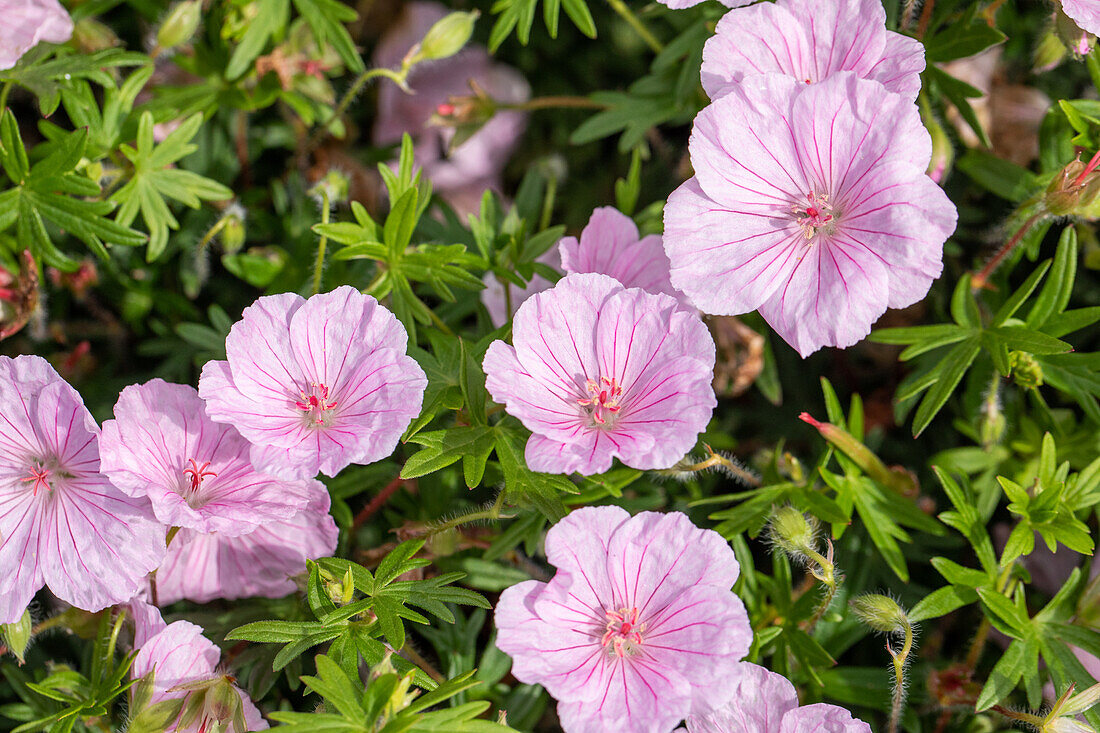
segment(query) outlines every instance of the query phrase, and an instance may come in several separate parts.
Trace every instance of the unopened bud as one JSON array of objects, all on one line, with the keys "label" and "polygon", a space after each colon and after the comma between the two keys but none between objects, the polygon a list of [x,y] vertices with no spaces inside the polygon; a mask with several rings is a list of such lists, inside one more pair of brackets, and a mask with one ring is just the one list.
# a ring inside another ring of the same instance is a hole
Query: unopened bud
[{"label": "unopened bud", "polygon": [[73,40],[81,52],[88,54],[94,53],[118,46],[121,42],[116,34],[106,25],[99,21],[92,18],[85,18],[76,23],[73,33]]},{"label": "unopened bud", "polygon": [[468,42],[472,35],[475,22],[479,15],[477,11],[469,12],[453,12],[436,22],[410,54],[407,62],[410,66],[421,61],[445,59],[457,54]]},{"label": "unopened bud", "polygon": [[29,610],[25,610],[19,621],[13,623],[0,625],[0,635],[8,649],[16,656],[21,666],[25,660],[25,653],[30,643],[32,632],[32,624]]},{"label": "unopened bud", "polygon": [[348,200],[350,182],[348,176],[339,170],[332,169],[308,190],[309,195],[319,199],[331,206]]},{"label": "unopened bud", "polygon": [[1096,170],[1100,162],[1100,151],[1087,164],[1078,159],[1070,162],[1055,177],[1047,187],[1044,202],[1048,211],[1055,216],[1086,215],[1088,209],[1100,193],[1100,171]]},{"label": "unopened bud", "polygon": [[157,46],[163,50],[171,49],[188,42],[197,30],[202,17],[202,7],[201,0],[184,0],[171,8],[169,12],[157,33]]},{"label": "unopened bud", "polygon": [[786,506],[776,509],[771,518],[770,531],[770,537],[777,546],[790,556],[800,560],[804,559],[811,553],[816,553],[816,544],[817,526],[816,521],[808,520],[804,514],[791,506]]},{"label": "unopened bud", "polygon": [[981,417],[979,428],[979,438],[984,449],[988,451],[1001,442],[1004,436],[1007,426],[1007,421],[1002,409],[997,389],[992,389],[982,402]]},{"label": "unopened bud", "polygon": [[950,138],[930,107],[922,104],[921,111],[922,120],[931,137],[932,143],[932,156],[926,173],[935,183],[941,184],[949,172],[954,160],[954,150]]},{"label": "unopened bud", "polygon": [[228,208],[224,215],[224,225],[221,232],[221,242],[223,250],[228,254],[236,253],[242,248],[246,240],[244,209],[237,205]]},{"label": "unopened bud", "polygon": [[903,495],[910,496],[917,494],[916,478],[908,471],[898,467],[888,468],[877,455],[845,430],[835,425],[818,421],[804,411],[799,415],[800,419],[814,427],[827,441],[857,464],[867,476]]},{"label": "unopened bud", "polygon": [[1012,351],[1009,355],[1009,364],[1012,370],[1012,377],[1020,386],[1029,389],[1034,389],[1044,384],[1044,374],[1041,366],[1032,354],[1021,351]]},{"label": "unopened bud", "polygon": [[1065,59],[1067,52],[1067,47],[1052,29],[1042,35],[1036,47],[1034,55],[1034,71],[1040,73],[1052,70]]},{"label": "unopened bud", "polygon": [[904,631],[910,625],[906,613],[898,603],[888,596],[881,594],[864,594],[851,600],[849,605],[853,613],[866,624],[877,631],[888,633],[896,633]]}]

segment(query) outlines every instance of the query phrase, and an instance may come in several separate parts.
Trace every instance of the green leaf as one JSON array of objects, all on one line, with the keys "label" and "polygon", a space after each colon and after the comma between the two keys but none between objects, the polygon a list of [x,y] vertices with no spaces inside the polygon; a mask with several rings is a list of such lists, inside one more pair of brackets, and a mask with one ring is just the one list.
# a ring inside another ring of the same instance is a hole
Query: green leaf
[{"label": "green leaf", "polygon": [[1075,277],[1077,260],[1077,235],[1076,230],[1072,225],[1065,228],[1060,237],[1051,274],[1027,316],[1026,323],[1030,328],[1041,328],[1054,316],[1062,312],[1068,304]]},{"label": "green leaf", "polygon": [[1036,268],[1022,285],[1014,291],[1012,295],[997,310],[992,319],[991,326],[995,327],[1002,326],[1008,319],[1012,317],[1036,288],[1050,266],[1050,261],[1045,261]]},{"label": "green leaf", "polygon": [[948,24],[932,38],[925,42],[926,56],[930,67],[932,62],[944,62],[972,56],[991,46],[1004,42],[1007,38],[1005,34],[990,25],[984,18],[974,17],[974,12],[969,12],[964,21]]},{"label": "green leaf", "polygon": [[294,0],[294,5],[300,15],[306,19],[319,48],[330,46],[335,50],[349,70],[356,74],[365,70],[365,66],[344,23],[354,21],[358,18],[358,14],[350,7],[336,0]]},{"label": "green leaf", "polygon": [[420,432],[411,438],[411,441],[426,447],[407,460],[400,474],[403,479],[416,478],[442,469],[461,459],[469,453],[482,454],[486,449],[491,450],[496,440],[496,430],[487,426],[460,426],[444,430],[428,432]]},{"label": "green leaf", "polygon": [[289,0],[258,0],[256,14],[248,25],[239,45],[235,48],[224,73],[226,79],[230,81],[236,80],[250,68],[255,60],[259,56],[275,33],[286,27],[289,15]]},{"label": "green leaf", "polygon": [[564,476],[534,472],[527,468],[522,449],[519,445],[520,437],[508,431],[499,430],[495,444],[497,456],[504,474],[506,495],[509,501],[518,505],[531,507],[536,509],[552,522],[558,521],[568,513],[561,496],[564,493],[577,493],[577,487]]},{"label": "green leaf", "polygon": [[984,129],[968,100],[984,96],[983,92],[964,82],[948,74],[935,65],[929,64],[924,73],[928,81],[932,82],[947,99],[958,111],[967,124],[979,139],[983,146],[990,147],[990,142]]},{"label": "green leaf", "polygon": [[975,591],[950,585],[938,589],[925,596],[912,609],[908,615],[909,620],[914,623],[941,617],[964,606],[977,602],[978,597]]},{"label": "green leaf", "polygon": [[956,167],[984,188],[1002,198],[1017,203],[1024,201],[1040,187],[1038,177],[1027,169],[983,151],[970,149],[956,163]]},{"label": "green leaf", "polygon": [[1014,690],[1022,676],[1026,673],[1033,673],[1034,667],[1028,665],[1029,659],[1032,655],[1028,647],[1030,642],[1014,641],[1009,646],[1007,650],[1000,658],[994,667],[976,702],[976,710],[983,711],[1002,701]]},{"label": "green leaf", "polygon": [[972,336],[951,349],[934,371],[936,379],[924,396],[915,414],[913,426],[913,436],[919,436],[943,406],[981,350],[981,338]]}]

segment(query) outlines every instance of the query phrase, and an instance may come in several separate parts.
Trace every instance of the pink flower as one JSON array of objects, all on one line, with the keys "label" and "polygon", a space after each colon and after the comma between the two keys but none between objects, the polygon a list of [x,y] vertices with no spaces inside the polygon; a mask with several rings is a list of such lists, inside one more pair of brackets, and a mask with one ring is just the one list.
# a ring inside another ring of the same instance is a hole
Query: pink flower
[{"label": "pink flower", "polygon": [[[699,4],[705,0],[657,0],[660,2],[673,9],[684,9]],[[757,0],[719,0],[726,6],[732,8],[740,8],[751,4]]]},{"label": "pink flower", "polygon": [[[1093,35],[1100,35],[1100,0],[1061,0],[1062,10],[1083,30]],[[1081,53],[1087,53],[1087,40]]]},{"label": "pink flower", "polygon": [[[491,271],[483,276],[484,289],[480,292],[480,299],[489,314],[492,325],[496,328],[503,326],[515,313],[519,306],[530,297],[535,294],[551,288],[555,284],[536,273],[524,288],[520,289],[515,284],[503,284]],[[535,260],[556,270],[561,270],[561,256],[558,247],[553,247]]]},{"label": "pink flower", "polygon": [[558,702],[558,714],[565,733],[665,732],[688,715],[702,715],[726,703],[734,690],[727,682],[750,647],[752,633],[743,603],[730,590],[740,571],[732,550],[716,532],[696,528],[683,513],[642,513],[632,518],[621,508],[608,506],[579,508],[549,530],[546,539],[546,556],[559,571],[549,583],[526,581],[503,591],[495,611],[498,647],[513,658],[512,674],[522,682],[542,685]]},{"label": "pink flower", "polygon": [[[501,173],[526,126],[526,115],[520,111],[500,110],[478,131],[452,151],[448,152],[454,133],[452,128],[429,126],[431,116],[453,96],[473,95],[469,83],[472,79],[492,98],[501,103],[522,103],[530,97],[530,88],[523,76],[510,67],[493,62],[484,48],[471,45],[451,58],[417,64],[408,77],[411,95],[390,83],[380,85],[378,95],[378,116],[373,135],[375,145],[389,145],[399,142],[403,133],[410,133],[415,143],[415,159],[437,191],[456,207],[466,211],[476,211],[483,191],[488,188],[499,189]],[[411,47],[420,40],[432,25],[451,11],[439,2],[405,2],[402,20],[383,37],[373,56],[375,66],[396,67]]]},{"label": "pink flower", "polygon": [[489,346],[483,363],[489,393],[533,433],[526,446],[526,462],[533,471],[594,474],[608,470],[617,455],[626,465],[643,469],[670,467],[694,446],[699,433],[704,429],[717,402],[711,384],[716,351],[708,330],[697,315],[683,310],[672,297],[625,288],[612,278],[598,274],[567,275],[553,289],[537,294],[520,306],[513,321],[513,347],[499,340]]},{"label": "pink flower", "polygon": [[165,555],[164,528],[155,518],[147,500],[131,498],[120,492],[99,470],[99,428],[77,393],[44,359],[36,356],[0,357],[0,569],[0,623],[16,623],[38,589],[45,585],[60,599],[84,610],[96,611],[131,598]]},{"label": "pink flower", "polygon": [[[164,627],[141,645],[131,667],[131,677],[136,680],[153,673],[153,694],[149,704],[201,694],[218,684],[231,684],[232,678],[217,672],[220,656],[218,648],[202,635],[202,628],[186,621],[180,621],[164,626],[162,621],[160,625]],[[184,727],[180,727],[181,718],[165,731],[188,733],[206,731],[216,721],[227,724],[226,733],[246,733],[232,723],[232,713],[212,704],[209,695],[197,719]],[[269,727],[247,694],[233,684],[230,689],[239,695],[241,710],[248,731],[264,730]]]},{"label": "pink flower", "polygon": [[40,42],[64,43],[71,38],[73,31],[73,23],[67,11],[55,0],[0,0],[0,15],[4,19],[0,26],[0,70],[8,69],[14,66],[24,54]]},{"label": "pink flower", "polygon": [[664,244],[672,264],[672,280],[704,313],[734,315],[757,310],[803,357],[826,345],[846,347],[863,338],[887,307],[904,307],[921,299],[942,269],[942,244],[955,228],[956,210],[943,191],[926,176],[932,145],[914,104],[876,83],[843,71],[811,86],[777,75],[753,76],[703,110],[696,119],[689,147],[696,177],[679,186],[666,205]]},{"label": "pink flower", "polygon": [[686,306],[691,307],[685,296],[673,287],[670,278],[670,263],[662,245],[661,235],[640,236],[637,226],[631,218],[611,207],[601,207],[594,210],[579,239],[565,236],[559,243],[562,267],[566,273],[598,273],[610,276],[628,288],[637,287],[651,293],[663,293],[674,297]]},{"label": "pink flower", "polygon": [[750,733],[872,733],[869,725],[853,718],[846,709],[826,704],[816,704],[799,707],[796,689],[786,678],[755,664],[741,663],[733,676],[734,683],[729,685],[734,691],[731,700],[723,707],[703,715],[688,716],[686,727],[687,733],[731,733],[735,731]]},{"label": "pink flower", "polygon": [[198,393],[207,401],[207,414],[216,422],[232,424],[252,444],[251,459],[257,470],[283,479],[312,478],[319,470],[332,477],[351,463],[371,463],[391,454],[405,428],[420,411],[426,379],[420,366],[406,354],[407,333],[390,311],[348,285],[306,300],[292,293],[261,297],[243,312],[242,319],[233,326],[226,342],[227,361],[210,361],[203,367]]},{"label": "pink flower", "polygon": [[212,422],[205,413],[205,405],[194,388],[155,379],[143,385],[130,385],[123,390],[114,409],[116,419],[105,422],[101,444],[102,470],[118,488],[133,497],[148,496],[158,519],[166,525],[193,529],[201,533],[217,532],[229,536],[247,533],[268,522],[289,518],[309,503],[310,491],[323,486],[314,480],[282,481],[255,471],[249,459],[250,445],[232,426]]},{"label": "pink flower", "polygon": [[318,484],[310,488],[310,504],[286,520],[270,520],[247,534],[231,536],[220,533],[202,533],[189,529],[180,530],[168,547],[167,556],[156,576],[158,602],[163,605],[182,599],[203,603],[216,599],[236,599],[256,596],[276,598],[285,596],[297,589],[293,577],[306,571],[306,559],[331,556],[336,547],[338,531],[328,511],[330,502],[328,492]]},{"label": "pink flower", "polygon": [[727,13],[718,24],[715,35],[705,44],[701,72],[703,86],[713,100],[747,77],[764,73],[780,73],[805,83],[819,82],[837,72],[851,71],[863,78],[874,80],[911,101],[915,99],[921,88],[920,73],[925,69],[924,50],[920,41],[886,30],[885,13],[881,0],[778,0],[774,3],[761,3],[742,11]]}]

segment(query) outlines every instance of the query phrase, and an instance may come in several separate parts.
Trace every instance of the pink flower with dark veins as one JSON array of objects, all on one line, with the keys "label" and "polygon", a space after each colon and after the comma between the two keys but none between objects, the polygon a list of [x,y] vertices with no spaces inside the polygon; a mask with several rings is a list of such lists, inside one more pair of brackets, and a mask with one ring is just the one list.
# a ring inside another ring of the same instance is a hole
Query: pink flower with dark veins
[{"label": "pink flower with dark veins", "polygon": [[956,227],[956,207],[925,173],[931,157],[931,141],[912,102],[850,72],[840,72],[810,86],[776,74],[750,77],[698,114],[689,145],[695,176],[672,193],[665,208],[664,246],[672,264],[671,280],[706,314],[735,315],[758,310],[773,329],[804,357],[826,345],[848,347],[863,338],[887,308],[902,308],[922,299],[941,271],[943,243]]},{"label": "pink flower with dark veins", "polygon": [[794,686],[784,677],[755,664],[741,663],[726,684],[735,691],[727,704],[706,714],[688,716],[686,723],[686,733],[872,733],[867,723],[853,718],[849,712],[841,707],[820,703],[800,707]]},{"label": "pink flower with dark veins", "polygon": [[306,300],[291,293],[261,297],[244,311],[226,339],[227,361],[210,361],[204,366],[199,383],[199,394],[207,402],[207,413],[214,422],[232,424],[251,444],[251,461],[258,471],[285,479],[312,478],[320,471],[331,477],[351,463],[368,464],[391,454],[406,426],[419,414],[427,381],[422,368],[406,354],[407,332],[394,316],[374,299],[347,285]]},{"label": "pink flower with dark veins", "polygon": [[0,624],[17,622],[37,591],[45,584],[59,599],[90,612],[133,598],[149,572],[158,567],[165,554],[165,529],[155,518],[147,499],[126,496],[100,472],[99,429],[78,393],[40,356],[20,356],[14,359],[0,355],[0,583]]},{"label": "pink flower with dark veins", "polygon": [[[684,9],[699,4],[705,0],[657,0],[661,3],[673,9]],[[740,8],[751,4],[758,0],[720,0],[722,4],[730,8]]]},{"label": "pink flower with dark veins", "polygon": [[270,727],[246,693],[232,683],[232,678],[217,671],[221,653],[214,644],[202,635],[202,628],[188,621],[176,621],[165,626],[161,620],[161,629],[147,639],[143,639],[130,670],[132,680],[153,674],[153,692],[149,704],[203,694],[207,689],[220,685],[237,694],[239,700],[237,704],[217,699],[215,695],[208,695],[206,703],[196,706],[195,720],[185,721],[187,705],[176,720],[166,729],[164,733],[203,733],[209,730],[221,730],[227,733],[242,733],[266,729]]},{"label": "pink flower with dark veins", "polygon": [[[516,104],[524,102],[530,97],[530,87],[520,73],[508,66],[494,62],[483,47],[469,45],[455,56],[417,64],[409,75],[410,94],[389,83],[379,86],[378,115],[373,134],[375,145],[389,145],[399,142],[403,133],[410,133],[415,144],[415,160],[438,193],[459,210],[466,212],[477,211],[483,191],[501,188],[501,173],[526,126],[526,114],[513,110],[499,110],[480,130],[448,153],[455,130],[448,127],[429,126],[429,119],[451,98],[471,95],[470,79],[498,102]],[[415,0],[404,3],[402,19],[382,38],[373,56],[374,66],[397,68],[408,51],[433,25],[451,11],[440,3]]]},{"label": "pink flower with dark veins", "polygon": [[714,100],[747,77],[770,73],[784,74],[806,84],[819,82],[838,72],[850,71],[861,77],[876,81],[912,102],[921,89],[920,73],[925,69],[924,48],[920,41],[886,30],[885,11],[880,0],[778,0],[758,4],[748,9],[727,13],[718,24],[714,36],[705,43],[701,73],[703,87]]},{"label": "pink flower with dark veins", "polygon": [[154,379],[144,384],[125,387],[114,409],[116,419],[105,422],[101,442],[101,470],[123,491],[133,497],[148,496],[158,519],[167,525],[232,536],[247,533],[271,521],[288,519],[309,503],[311,491],[324,487],[314,479],[280,480],[256,471],[249,458],[250,445],[232,426],[213,422],[206,414],[205,405],[194,388]]},{"label": "pink flower with dark veins", "polygon": [[608,471],[615,456],[628,466],[644,469],[668,468],[690,451],[709,420],[716,401],[711,383],[715,359],[714,341],[697,314],[684,310],[674,298],[623,286],[606,275],[587,273],[566,276],[551,289],[535,295],[521,305],[513,320],[513,346],[497,341],[490,345],[483,362],[488,392],[532,432],[524,453],[528,466],[535,471],[590,474]]},{"label": "pink flower with dark veins", "polygon": [[328,491],[317,482],[310,482],[310,503],[287,519],[269,521],[245,534],[202,533],[192,529],[181,529],[169,544],[167,556],[156,576],[158,604],[164,605],[183,599],[203,603],[216,599],[236,599],[256,596],[274,598],[283,597],[297,589],[293,577],[305,572],[307,559],[331,556],[337,546],[338,530],[329,512],[330,501]]},{"label": "pink flower with dark veins", "polygon": [[8,69],[15,66],[21,57],[40,42],[64,43],[71,38],[74,26],[70,16],[57,0],[0,0],[0,16],[4,17],[0,25],[0,70]]},{"label": "pink flower with dark veins", "polygon": [[691,307],[686,297],[672,285],[670,278],[670,263],[662,245],[661,235],[640,236],[637,226],[631,218],[611,207],[601,207],[594,210],[580,237],[565,237],[558,244],[563,269],[566,273],[598,273],[610,276],[628,288],[640,288],[651,293],[662,293],[674,297],[687,307]]},{"label": "pink flower with dark veins", "polygon": [[496,608],[497,646],[513,658],[512,674],[522,682],[542,685],[558,702],[558,715],[565,733],[664,733],[689,715],[704,715],[726,703],[735,690],[728,682],[751,645],[752,632],[744,605],[730,590],[740,570],[730,546],[716,532],[696,528],[683,513],[644,513],[633,517],[617,506],[578,508],[550,529],[545,542],[547,560],[559,570],[549,582],[526,581],[503,591]]},{"label": "pink flower with dark veins", "polygon": [[[1063,12],[1070,18],[1083,30],[1093,35],[1100,35],[1100,0],[1060,0]],[[1087,42],[1085,49],[1082,53],[1087,53]]]}]

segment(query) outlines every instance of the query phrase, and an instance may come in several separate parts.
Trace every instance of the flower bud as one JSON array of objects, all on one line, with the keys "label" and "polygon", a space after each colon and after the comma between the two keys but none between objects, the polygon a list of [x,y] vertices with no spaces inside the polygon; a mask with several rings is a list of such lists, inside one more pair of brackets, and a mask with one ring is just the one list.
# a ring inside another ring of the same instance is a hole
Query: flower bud
[{"label": "flower bud", "polygon": [[906,613],[897,602],[888,596],[881,594],[864,594],[851,600],[849,604],[852,611],[857,617],[874,630],[886,633],[895,633],[904,631],[910,624]]},{"label": "flower bud", "polygon": [[1100,192],[1100,171],[1096,170],[1100,162],[1100,151],[1086,164],[1078,159],[1070,162],[1055,177],[1048,186],[1044,199],[1047,210],[1055,216],[1079,215],[1088,218],[1095,218],[1088,210]]},{"label": "flower bud", "polygon": [[420,42],[410,53],[407,62],[410,66],[422,61],[445,59],[458,53],[467,43],[472,35],[475,22],[479,15],[477,11],[470,12],[452,12],[435,23]]},{"label": "flower bud", "polygon": [[857,464],[867,476],[905,496],[917,495],[918,490],[915,477],[911,472],[899,467],[888,468],[878,456],[848,432],[837,426],[830,423],[821,423],[805,412],[799,415],[800,419],[814,427],[827,441]]},{"label": "flower bud", "polygon": [[809,519],[794,507],[785,506],[777,509],[773,512],[770,527],[770,536],[775,545],[792,557],[801,560],[805,559],[809,553],[816,553],[816,546],[817,524],[815,520]]},{"label": "flower bud", "polygon": [[1021,351],[1012,351],[1009,355],[1009,364],[1012,370],[1012,377],[1020,386],[1029,389],[1034,389],[1044,384],[1044,377],[1041,365],[1037,361],[1032,354]]},{"label": "flower bud", "polygon": [[99,21],[92,18],[84,18],[75,24],[73,35],[73,39],[80,51],[86,54],[90,54],[120,45],[121,41],[111,28]]},{"label": "flower bud", "polygon": [[321,201],[323,206],[326,201],[329,206],[348,200],[350,182],[348,176],[339,170],[332,169],[309,189],[308,193]]},{"label": "flower bud", "polygon": [[0,625],[0,637],[8,648],[16,657],[21,665],[25,662],[25,652],[29,645],[32,634],[32,624],[29,610],[25,610],[19,621],[9,624]]},{"label": "flower bud", "polygon": [[922,106],[921,112],[922,120],[931,137],[932,143],[932,156],[926,173],[936,184],[941,184],[950,171],[954,157],[954,151],[951,141],[944,128],[929,107]]},{"label": "flower bud", "polygon": [[979,438],[984,449],[988,451],[1000,443],[1004,436],[1007,426],[1007,421],[1003,412],[997,388],[991,389],[990,393],[984,398],[981,409],[981,418],[979,426]]},{"label": "flower bud", "polygon": [[201,0],[184,0],[170,9],[168,14],[157,33],[157,46],[163,50],[171,49],[188,42],[197,30],[202,17],[202,7]]},{"label": "flower bud", "polygon": [[1042,35],[1036,47],[1034,55],[1034,72],[1040,73],[1052,70],[1065,59],[1067,52],[1066,46],[1052,29]]}]

